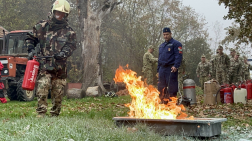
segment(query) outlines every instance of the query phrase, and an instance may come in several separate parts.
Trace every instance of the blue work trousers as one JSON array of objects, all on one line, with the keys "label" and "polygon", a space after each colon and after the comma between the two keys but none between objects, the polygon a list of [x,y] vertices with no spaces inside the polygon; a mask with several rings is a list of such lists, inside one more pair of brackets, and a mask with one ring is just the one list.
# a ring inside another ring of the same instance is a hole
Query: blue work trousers
[{"label": "blue work trousers", "polygon": [[172,65],[167,67],[162,67],[162,65],[159,69],[159,76],[158,89],[160,93],[160,98],[161,100],[165,98],[174,97],[178,96],[177,95],[178,89],[178,71],[174,72],[171,72],[171,69]]}]

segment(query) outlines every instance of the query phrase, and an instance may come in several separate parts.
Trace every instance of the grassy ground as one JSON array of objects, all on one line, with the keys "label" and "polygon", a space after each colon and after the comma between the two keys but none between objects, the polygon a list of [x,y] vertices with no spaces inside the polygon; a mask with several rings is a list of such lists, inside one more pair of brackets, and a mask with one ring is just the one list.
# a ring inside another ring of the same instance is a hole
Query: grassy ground
[{"label": "grassy ground", "polygon": [[[68,117],[79,116],[85,117],[88,118],[97,118],[102,117],[105,119],[111,119],[111,117],[118,116],[126,116],[127,114],[128,108],[124,107],[124,104],[130,102],[130,96],[123,96],[125,97],[111,98],[107,98],[103,97],[97,98],[91,98],[91,97],[80,99],[68,99],[64,98],[62,104],[62,108],[60,116]],[[8,99],[8,103],[4,104],[0,104],[0,110],[1,108],[0,115],[1,117],[10,118],[21,118],[32,117],[36,117],[36,112],[35,112],[37,101],[25,102],[13,101],[9,101]],[[51,107],[51,101],[49,98],[48,103],[49,103],[48,107],[48,114]]]},{"label": "grassy ground", "polygon": [[[36,112],[35,112],[37,101],[28,102],[10,101],[5,104],[0,104],[0,120],[3,122],[0,125],[0,140],[41,140],[60,140],[76,141],[80,140],[95,141],[99,140],[104,141],[122,141],[149,140],[149,141],[158,140],[199,140],[194,138],[179,136],[162,136],[151,131],[145,125],[137,125],[133,128],[129,127],[117,127],[112,119],[113,117],[120,116],[127,116],[128,108],[123,105],[131,101],[130,96],[120,96],[122,97],[108,98],[104,97],[94,98],[89,97],[81,99],[68,99],[64,98],[63,102],[62,111],[59,117],[51,117],[48,115],[44,118],[36,118]],[[211,140],[235,140],[238,138],[234,138],[236,132],[244,133],[248,136],[250,135],[251,117],[244,118],[244,120],[236,119],[231,116],[227,116],[228,122],[223,122],[223,135],[215,139],[211,137]],[[201,113],[202,107],[198,107],[200,112],[195,112],[195,116],[199,117]],[[189,108],[189,115],[194,111]],[[216,117],[213,115],[209,114],[208,117]],[[50,104],[48,109],[50,109],[52,105]],[[230,105],[235,107],[238,105]],[[239,131],[237,124],[239,124]],[[200,93],[197,97],[201,96]],[[50,99],[48,103],[51,103]],[[209,110],[213,110],[210,107]]]},{"label": "grassy ground", "polygon": [[[0,124],[0,134],[1,132],[0,140],[7,140],[5,141],[14,140],[30,141],[37,140],[54,140],[83,141],[121,141],[150,140],[148,141],[157,140],[167,140],[167,137],[161,136],[151,131],[144,125],[137,125],[133,128],[125,127],[117,127],[112,119],[114,116],[126,116],[128,109],[122,105],[126,103],[130,102],[130,96],[121,96],[123,97],[111,98],[102,97],[98,98],[88,98],[71,100],[69,99],[64,99],[61,113],[59,117],[51,117],[48,115],[44,118],[36,118],[36,101],[28,102],[9,101],[5,104],[0,104],[1,113],[1,118],[2,124]],[[172,140],[176,140],[184,137],[174,137],[168,137]],[[49,109],[51,106],[49,103]]]}]

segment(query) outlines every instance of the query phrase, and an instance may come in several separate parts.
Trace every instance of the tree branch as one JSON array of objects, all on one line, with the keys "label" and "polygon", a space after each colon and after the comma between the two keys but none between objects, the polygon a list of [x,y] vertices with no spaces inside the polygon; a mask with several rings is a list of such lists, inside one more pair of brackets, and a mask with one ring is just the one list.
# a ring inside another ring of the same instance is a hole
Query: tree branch
[{"label": "tree branch", "polygon": [[97,14],[99,18],[99,19],[103,19],[103,17],[110,13],[111,13],[115,6],[116,6],[122,3],[123,2],[117,2],[117,0],[106,0],[105,2],[104,0],[104,5],[103,5],[98,9]]}]

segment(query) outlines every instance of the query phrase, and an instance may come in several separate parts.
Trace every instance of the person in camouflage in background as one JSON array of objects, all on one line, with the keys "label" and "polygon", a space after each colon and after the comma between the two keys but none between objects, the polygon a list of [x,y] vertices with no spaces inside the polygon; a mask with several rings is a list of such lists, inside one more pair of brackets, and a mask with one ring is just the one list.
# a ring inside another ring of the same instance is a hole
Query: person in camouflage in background
[{"label": "person in camouflage in background", "polygon": [[229,84],[235,83],[233,84],[235,84],[239,82],[240,80],[241,82],[242,72],[242,66],[243,66],[241,61],[239,59],[240,54],[238,52],[234,55],[236,56],[230,60],[230,66],[228,74],[229,79],[227,80],[229,80]]},{"label": "person in camouflage in background", "polygon": [[183,92],[183,82],[185,78],[183,77],[185,74],[186,64],[185,63],[185,59],[183,58],[180,66],[178,70],[178,76],[179,90],[182,94]]},{"label": "person in camouflage in background", "polygon": [[223,52],[223,47],[221,46],[218,47],[218,52],[219,52],[214,58],[213,62],[212,62],[214,66],[211,71],[214,72],[215,70],[216,74],[215,76],[217,81],[221,84],[225,84],[229,82],[227,79],[227,75],[230,65],[230,60],[228,56],[224,53]]},{"label": "person in camouflage in background", "polygon": [[243,56],[244,60],[243,58],[244,62],[243,69],[242,73],[243,71],[242,76],[242,81],[248,80],[252,79],[250,77],[250,70],[252,70],[252,66],[248,63],[247,58],[246,56]]},{"label": "person in camouflage in background", "polygon": [[[28,35],[28,38],[26,40],[26,44],[29,54],[27,59],[32,59],[36,52],[38,52],[38,57],[52,56],[52,58],[48,58],[38,59],[40,66],[39,70],[37,91],[38,101],[38,106],[36,110],[38,114],[37,118],[38,117],[42,117],[46,114],[48,105],[47,100],[49,90],[51,89],[51,96],[53,105],[50,112],[52,116],[59,116],[61,109],[62,97],[64,92],[64,88],[66,84],[66,76],[67,78],[66,66],[67,58],[72,55],[72,53],[76,48],[76,34],[73,30],[68,24],[67,18],[69,14],[70,10],[70,4],[65,0],[56,0],[53,5],[52,9],[52,13],[48,21],[40,21],[33,29],[33,35]],[[35,46],[40,43],[40,51],[36,51],[35,50]]]},{"label": "person in camouflage in background", "polygon": [[202,55],[201,57],[201,61],[198,65],[196,70],[197,78],[198,76],[200,81],[201,87],[201,89],[204,90],[204,82],[208,81],[209,80],[211,76],[211,72],[210,71],[211,65],[210,63],[206,61],[205,55]]},{"label": "person in camouflage in background", "polygon": [[214,63],[215,58],[219,52],[220,51],[216,50],[216,55],[214,55],[211,57],[210,64],[210,74],[211,72],[210,76],[211,74],[211,79],[215,79],[216,77],[216,71]]},{"label": "person in camouflage in background", "polygon": [[232,49],[230,49],[230,53],[229,57],[230,59],[234,58],[234,57],[236,53],[235,49],[230,48]]},{"label": "person in camouflage in background", "polygon": [[153,81],[154,77],[153,78],[154,70],[154,66],[155,64],[158,60],[158,58],[155,58],[152,53],[153,53],[154,49],[154,48],[151,44],[148,48],[148,51],[144,54],[143,59],[143,67],[144,79],[148,79],[146,81],[148,85],[153,85]]}]

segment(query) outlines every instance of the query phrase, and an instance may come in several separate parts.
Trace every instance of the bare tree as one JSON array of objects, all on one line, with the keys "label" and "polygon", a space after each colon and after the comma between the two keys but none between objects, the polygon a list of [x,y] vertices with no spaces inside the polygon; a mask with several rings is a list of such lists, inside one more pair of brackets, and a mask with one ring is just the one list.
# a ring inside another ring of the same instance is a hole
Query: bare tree
[{"label": "bare tree", "polygon": [[[115,71],[119,65],[124,66],[129,63],[129,68],[137,72],[137,76],[143,75],[142,70],[143,61],[142,60],[144,54],[147,50],[148,45],[152,45],[156,47],[154,54],[156,58],[158,55],[158,48],[161,43],[164,42],[162,31],[163,28],[167,26],[172,29],[173,37],[181,42],[183,46],[183,56],[187,59],[187,63],[189,62],[192,64],[197,66],[198,61],[194,62],[190,61],[194,59],[195,52],[201,55],[204,54],[208,57],[211,52],[207,49],[210,47],[201,40],[208,40],[208,35],[205,18],[198,14],[190,7],[186,7],[179,3],[179,0],[168,1],[158,0],[139,0],[135,1],[129,0],[122,0],[123,2],[117,9],[103,20],[102,29],[101,43],[103,50],[103,67],[104,79],[111,81],[115,75]],[[189,69],[191,76],[195,74],[195,69]],[[198,48],[205,47],[201,50],[194,50]],[[195,45],[191,46],[191,44]],[[201,44],[194,44],[199,43]]]},{"label": "bare tree", "polygon": [[96,82],[103,92],[107,90],[103,87],[102,77],[101,62],[101,56],[100,35],[100,29],[102,21],[102,20],[107,14],[111,13],[115,6],[116,6],[122,2],[117,2],[117,0],[106,0],[97,8],[93,8],[96,10],[93,10],[92,6],[95,2],[91,0],[77,0],[79,12],[80,29],[82,30],[81,40],[82,48],[82,53],[84,66],[83,71],[84,69],[83,76],[83,81],[82,90],[86,92],[87,87],[94,86]]},{"label": "bare tree", "polygon": [[214,53],[216,53],[217,48],[221,41],[221,33],[222,35],[221,31],[223,30],[222,24],[218,21],[216,21],[213,26],[213,30],[215,34],[214,43]]}]

